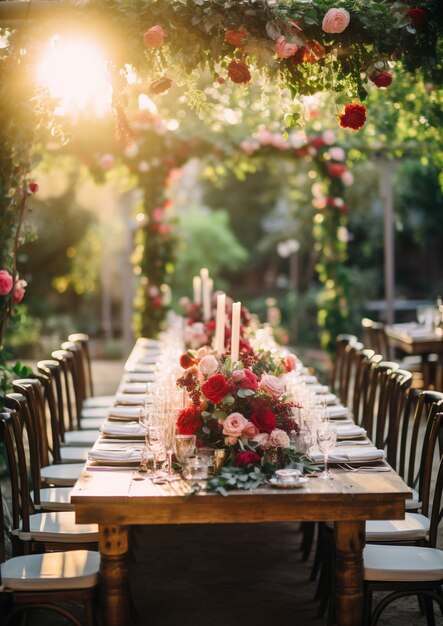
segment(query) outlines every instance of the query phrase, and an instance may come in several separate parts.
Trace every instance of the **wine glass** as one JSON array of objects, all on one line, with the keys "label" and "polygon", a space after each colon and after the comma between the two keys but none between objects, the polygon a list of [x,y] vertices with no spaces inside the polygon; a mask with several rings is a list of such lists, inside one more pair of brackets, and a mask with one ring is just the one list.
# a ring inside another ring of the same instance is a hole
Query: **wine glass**
[{"label": "wine glass", "polygon": [[317,441],[319,449],[323,453],[324,457],[324,470],[320,473],[319,477],[323,479],[333,479],[333,476],[328,468],[328,461],[329,451],[335,447],[337,438],[337,431],[333,428],[328,425],[323,428],[319,428],[317,431]]},{"label": "wine glass", "polygon": [[188,457],[189,457],[194,453],[196,442],[196,435],[176,434],[175,437],[175,445],[174,447],[177,460],[181,465],[185,464]]},{"label": "wine glass", "polygon": [[161,427],[161,435],[165,451],[166,451],[166,464],[167,480],[170,481],[177,480],[181,478],[179,474],[173,471],[172,464],[172,456],[174,451],[175,435],[175,427],[176,415],[175,411],[169,411],[164,414]]}]

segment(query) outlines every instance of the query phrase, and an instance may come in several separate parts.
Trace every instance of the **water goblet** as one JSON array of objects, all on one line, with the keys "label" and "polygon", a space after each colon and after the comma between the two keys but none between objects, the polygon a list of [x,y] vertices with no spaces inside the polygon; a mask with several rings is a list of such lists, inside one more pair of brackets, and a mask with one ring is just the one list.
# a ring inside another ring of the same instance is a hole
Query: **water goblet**
[{"label": "water goblet", "polygon": [[319,428],[317,431],[317,441],[319,449],[323,453],[324,457],[324,470],[320,473],[319,478],[326,479],[333,479],[333,476],[328,468],[328,458],[330,450],[334,448],[336,444],[337,436],[337,431],[333,428],[328,425],[324,428]]},{"label": "water goblet", "polygon": [[175,454],[178,462],[182,465],[186,464],[186,459],[194,453],[196,441],[196,436],[194,435],[176,434],[174,439],[175,443]]}]

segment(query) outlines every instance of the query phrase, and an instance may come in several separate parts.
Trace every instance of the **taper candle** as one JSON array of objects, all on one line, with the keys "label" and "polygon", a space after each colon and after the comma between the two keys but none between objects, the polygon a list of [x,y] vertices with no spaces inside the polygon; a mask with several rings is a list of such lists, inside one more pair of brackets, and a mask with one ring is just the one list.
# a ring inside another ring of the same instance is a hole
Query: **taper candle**
[{"label": "taper candle", "polygon": [[222,354],[224,351],[225,328],[226,306],[226,296],[223,292],[222,294],[217,295],[216,327],[215,345],[215,349],[218,354]]},{"label": "taper candle", "polygon": [[240,331],[241,304],[242,303],[237,302],[232,304],[232,312],[231,335],[231,359],[233,363],[238,361],[239,355]]}]

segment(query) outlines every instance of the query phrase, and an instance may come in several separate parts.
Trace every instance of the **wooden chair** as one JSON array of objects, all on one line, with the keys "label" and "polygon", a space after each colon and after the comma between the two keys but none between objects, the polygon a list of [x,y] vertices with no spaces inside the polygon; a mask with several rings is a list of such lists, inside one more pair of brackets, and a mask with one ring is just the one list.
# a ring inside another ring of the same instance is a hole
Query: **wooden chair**
[{"label": "wooden chair", "polygon": [[[14,556],[6,561],[4,508],[0,483],[0,622],[6,626],[15,622],[19,614],[26,615],[30,610],[43,608],[57,613],[67,619],[76,626],[81,626],[82,622],[64,606],[58,603],[75,603],[84,605],[85,623],[89,626],[93,626],[96,622],[94,616],[94,607],[98,581],[100,557],[97,552],[83,550]],[[0,440],[6,442],[9,449],[13,446],[11,428],[12,414],[0,413]]]},{"label": "wooden chair", "polygon": [[2,430],[2,439],[8,463],[12,503],[12,524],[9,530],[13,547],[14,555],[53,550],[64,550],[96,547],[98,539],[98,528],[96,524],[75,524],[75,513],[71,511],[37,512],[30,496],[30,490],[28,478],[28,470],[22,436],[22,423],[18,415],[13,411],[1,416]]},{"label": "wooden chair", "polygon": [[[366,623],[375,626],[385,608],[396,599],[411,595],[417,595],[425,598],[428,626],[434,626],[435,622],[432,607],[432,600],[438,603],[443,615],[443,597],[441,587],[443,583],[443,551],[436,548],[437,532],[439,523],[443,518],[442,498],[443,486],[443,455],[440,460],[433,500],[429,534],[425,547],[421,546],[389,545],[367,545],[364,550],[364,573],[366,604]],[[391,592],[379,602],[372,614],[372,596],[374,591],[386,591]],[[433,425],[434,431],[441,430],[443,414],[439,414]],[[438,434],[434,432],[432,436],[437,439]]]},{"label": "wooden chair", "polygon": [[350,346],[358,341],[356,335],[344,334],[339,334],[336,339],[336,353],[334,367],[332,375],[332,389],[339,397],[342,403],[347,404],[349,389],[351,358],[349,347]]},{"label": "wooden chair", "polygon": [[364,342],[367,347],[382,355],[385,360],[391,358],[391,355],[389,346],[385,331],[384,324],[365,317],[361,321]]}]

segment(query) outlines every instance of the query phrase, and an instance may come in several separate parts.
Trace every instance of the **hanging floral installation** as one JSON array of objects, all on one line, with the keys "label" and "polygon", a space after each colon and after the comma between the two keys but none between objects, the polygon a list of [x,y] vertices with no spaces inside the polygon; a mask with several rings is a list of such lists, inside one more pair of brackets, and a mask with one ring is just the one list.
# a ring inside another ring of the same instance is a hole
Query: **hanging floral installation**
[{"label": "hanging floral installation", "polygon": [[[120,136],[130,144],[131,132],[125,112],[129,74],[135,72],[140,85],[154,98],[161,96],[173,85],[183,86],[188,102],[202,115],[209,107],[206,95],[198,83],[203,73],[209,71],[221,86],[228,81],[247,87],[251,81],[273,81],[281,89],[289,89],[294,98],[323,91],[335,92],[344,108],[337,110],[337,122],[343,127],[356,131],[364,125],[367,115],[363,102],[369,85],[388,90],[399,63],[410,73],[419,67],[429,79],[438,82],[441,69],[441,31],[443,6],[440,0],[422,0],[418,2],[374,0],[370,3],[358,0],[147,0],[141,3],[122,0],[95,0],[90,2],[55,3],[49,15],[43,4],[31,3],[17,20],[15,3],[2,3],[2,19],[6,21],[0,53],[0,187],[1,237],[0,328],[3,335],[15,301],[22,297],[24,288],[16,264],[17,248],[22,239],[21,228],[27,197],[36,191],[29,176],[33,142],[43,128],[53,130],[55,124],[53,115],[47,113],[57,105],[47,101],[36,85],[33,74],[36,50],[55,32],[86,32],[103,44],[113,88],[113,107]],[[329,261],[319,265],[319,276],[341,307],[346,305],[335,284],[329,283]],[[172,167],[158,170],[158,184],[152,179],[154,209],[166,210],[158,192]],[[156,232],[151,223],[151,251],[158,245],[159,254],[169,255],[166,233]],[[331,175],[331,192],[325,194],[327,206],[339,216],[344,208],[327,199],[341,197],[335,189],[340,177]],[[318,209],[317,225],[330,223],[326,209]],[[336,252],[326,251],[326,257],[332,259],[342,254],[340,245]],[[297,121],[286,116],[286,124]]]}]

